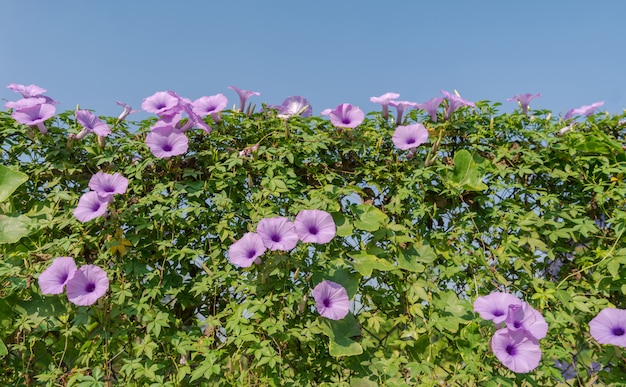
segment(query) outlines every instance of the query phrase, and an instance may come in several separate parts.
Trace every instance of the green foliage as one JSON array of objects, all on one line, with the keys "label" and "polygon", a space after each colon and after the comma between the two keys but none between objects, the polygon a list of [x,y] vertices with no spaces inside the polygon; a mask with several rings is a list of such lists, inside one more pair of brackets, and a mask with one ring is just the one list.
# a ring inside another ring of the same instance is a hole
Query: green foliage
[{"label": "green foliage", "polygon": [[[432,124],[426,115],[410,112],[409,120],[426,123],[433,137],[410,158],[392,145],[393,126],[374,113],[354,130],[338,130],[322,117],[280,119],[272,111],[250,115],[226,111],[211,133],[189,132],[189,152],[170,159],[155,159],[143,141],[154,119],[133,124],[107,119],[114,130],[102,146],[92,134],[78,142],[67,137],[80,130],[70,111],[47,123],[49,134],[30,138],[26,129],[4,112],[0,113],[0,187],[2,215],[32,220],[37,227],[3,226],[0,266],[0,384],[56,386],[317,385],[363,386],[446,385],[552,385],[565,382],[554,360],[570,363],[577,376],[566,383],[618,382],[626,378],[621,351],[597,344],[589,335],[588,321],[606,306],[625,307],[626,278],[620,275],[626,265],[626,191],[623,117],[593,115],[562,136],[558,132],[567,124],[545,112],[499,114],[496,106],[480,101],[475,109],[458,111],[450,120]],[[539,368],[526,375],[513,374],[488,349],[494,326],[473,312],[472,301],[495,290],[512,292],[532,304],[549,322],[548,336],[541,340],[543,355]],[[337,225],[337,236],[326,245],[299,244],[290,252],[265,252],[261,264],[243,270],[227,260],[228,247],[266,217],[282,215],[292,218],[303,208],[329,211]],[[73,256],[78,264],[96,264],[107,270],[111,285],[107,294],[91,307],[76,307],[63,295],[42,295],[36,279],[56,256]],[[119,172],[130,180],[127,193],[115,197],[106,216],[81,224],[72,213],[92,174]],[[317,314],[311,290],[325,278],[344,285],[352,301],[351,313],[341,321],[330,321]],[[8,184],[18,169],[29,177]],[[260,147],[244,157],[239,152],[256,144]],[[29,230],[11,239],[7,232]]]}]

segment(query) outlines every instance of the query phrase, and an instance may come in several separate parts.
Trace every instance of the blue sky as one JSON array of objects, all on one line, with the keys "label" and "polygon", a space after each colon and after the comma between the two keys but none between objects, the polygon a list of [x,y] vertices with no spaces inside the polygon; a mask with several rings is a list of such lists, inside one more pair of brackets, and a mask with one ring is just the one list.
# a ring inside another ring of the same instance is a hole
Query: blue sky
[{"label": "blue sky", "polygon": [[226,94],[230,106],[238,101],[236,94],[226,87],[233,85],[263,93],[250,102],[277,104],[290,95],[302,95],[310,101],[315,113],[348,101],[367,111],[378,109],[368,98],[390,91],[401,93],[400,100],[423,102],[440,94],[440,89],[458,90],[465,99],[503,102],[502,112],[516,107],[505,99],[519,93],[542,93],[544,97],[534,100],[530,107],[550,109],[556,114],[564,114],[568,109],[605,100],[602,110],[620,114],[626,106],[626,1],[499,1],[315,1],[149,1],[7,1],[3,2],[0,26],[0,99],[15,100],[20,96],[5,88],[8,83],[36,84],[47,89],[47,95],[61,102],[59,110],[71,110],[78,104],[101,115],[117,116],[121,109],[114,102],[120,99],[139,109],[142,99],[157,91],[172,90],[192,100],[205,95]]}]

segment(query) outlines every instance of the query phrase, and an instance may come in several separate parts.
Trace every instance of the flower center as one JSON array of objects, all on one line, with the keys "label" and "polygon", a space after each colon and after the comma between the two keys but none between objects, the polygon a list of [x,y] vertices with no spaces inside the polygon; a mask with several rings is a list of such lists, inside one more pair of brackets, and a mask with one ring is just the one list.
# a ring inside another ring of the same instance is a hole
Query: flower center
[{"label": "flower center", "polygon": [[308,228],[310,229],[308,230],[310,234],[316,235],[319,231],[317,227],[316,226],[312,226]]},{"label": "flower center", "polygon": [[516,328],[520,328],[522,325],[521,321],[515,321],[513,324],[514,327]]},{"label": "flower center", "polygon": [[107,192],[113,192],[115,191],[115,187],[111,186],[106,186],[105,188],[104,186],[104,191]]},{"label": "flower center", "polygon": [[60,283],[63,284],[65,283],[69,275],[67,274],[69,273],[64,273],[59,279]]},{"label": "flower center", "polygon": [[342,119],[342,123],[345,124],[350,124],[351,122],[352,121],[348,118],[346,117]]},{"label": "flower center", "polygon": [[411,137],[409,138],[407,138],[406,141],[407,144],[412,144],[416,142],[416,139]]},{"label": "flower center", "polygon": [[172,147],[173,148],[171,144],[164,144],[163,147],[163,151],[169,152],[172,151]]},{"label": "flower center", "polygon": [[101,205],[102,204],[98,202],[94,202],[91,207],[91,210],[95,212],[96,211],[98,211]]},{"label": "flower center", "polygon": [[271,240],[274,242],[280,242],[281,240],[281,238],[279,234],[275,234],[271,235]]},{"label": "flower center", "polygon": [[512,356],[516,355],[517,351],[516,347],[512,345],[507,345],[506,350],[507,353]]},{"label": "flower center", "polygon": [[256,253],[256,251],[254,250],[249,250],[247,254],[248,259],[250,259],[254,257]]},{"label": "flower center", "polygon": [[497,317],[504,315],[504,312],[500,310],[496,309],[497,310],[494,310],[492,314]]},{"label": "flower center", "polygon": [[331,306],[331,300],[327,298],[323,300],[322,303],[326,308],[327,306],[327,308]]},{"label": "flower center", "polygon": [[89,293],[94,291],[96,286],[95,285],[94,283],[88,283],[85,288],[85,291]]},{"label": "flower center", "polygon": [[621,327],[614,327],[612,330],[612,334],[616,336],[621,336],[625,334],[626,333],[625,330]]}]

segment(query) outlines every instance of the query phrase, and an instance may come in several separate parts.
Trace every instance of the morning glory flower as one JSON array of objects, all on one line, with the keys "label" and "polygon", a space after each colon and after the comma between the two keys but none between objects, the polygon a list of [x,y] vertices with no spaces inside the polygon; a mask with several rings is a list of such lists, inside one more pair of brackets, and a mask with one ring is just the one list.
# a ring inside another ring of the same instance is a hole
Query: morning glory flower
[{"label": "morning glory flower", "polygon": [[9,101],[5,104],[5,108],[17,110],[22,108],[31,107],[38,105],[45,104],[46,102],[45,98],[37,97],[30,97],[28,98],[23,98],[19,100],[15,101]]},{"label": "morning glory flower", "polygon": [[91,190],[96,192],[101,198],[110,200],[114,194],[122,194],[126,192],[129,181],[119,173],[109,174],[102,172],[98,172],[92,176],[88,184],[88,186]]},{"label": "morning glory flower", "polygon": [[263,241],[264,245],[271,251],[280,250],[287,251],[293,249],[296,245],[299,239],[298,235],[296,232],[294,224],[285,217],[275,217],[271,218],[265,218],[260,221],[257,226],[257,232]]},{"label": "morning glory flower", "polygon": [[109,280],[105,271],[101,268],[95,265],[84,265],[77,270],[72,278],[67,283],[66,290],[69,301],[80,306],[86,306],[91,305],[106,293],[109,287]]},{"label": "morning glory flower", "polygon": [[598,108],[603,105],[604,105],[604,101],[599,101],[601,102],[597,102],[590,105],[586,105],[582,106],[579,108],[575,109],[571,109],[565,114],[564,119],[566,120],[573,117],[574,116],[583,115],[587,117],[593,114],[597,108]]},{"label": "morning glory flower", "polygon": [[60,103],[51,98],[43,95],[47,90],[45,89],[33,84],[29,85],[16,84],[12,83],[7,86],[7,88],[13,91],[21,94],[25,99],[32,98],[40,97],[45,99],[45,103],[56,105]]},{"label": "morning glory flower", "polygon": [[108,206],[109,200],[102,197],[96,192],[90,191],[83,194],[79,200],[78,204],[73,213],[78,220],[82,222],[86,222],[96,218],[105,214]]},{"label": "morning glory flower", "polygon": [[444,98],[442,97],[435,97],[423,103],[416,103],[415,106],[418,109],[424,110],[430,115],[432,122],[437,122],[437,113],[439,105],[443,102]]},{"label": "morning glory flower", "polygon": [[321,316],[334,320],[341,320],[349,313],[350,301],[346,289],[341,285],[332,281],[324,280],[314,287],[313,294],[317,309]]},{"label": "morning glory flower", "polygon": [[217,114],[227,107],[228,100],[222,93],[211,96],[204,96],[198,99],[193,102],[193,111],[200,116],[212,115],[213,118],[216,119]]},{"label": "morning glory flower", "polygon": [[424,143],[428,140],[428,130],[420,123],[404,126],[398,126],[395,131],[392,137],[392,141],[399,149],[406,150],[413,149],[420,145]]},{"label": "morning glory flower", "polygon": [[139,112],[139,110],[133,110],[131,106],[126,104],[126,103],[120,101],[116,101],[116,105],[124,107],[122,112],[118,117],[117,121],[119,122],[124,120],[129,114],[131,114]]},{"label": "morning glory flower", "polygon": [[228,254],[229,260],[235,265],[241,267],[248,267],[252,265],[252,263],[260,264],[261,262],[260,256],[266,251],[266,248],[261,237],[256,233],[248,232],[240,239],[229,247]]},{"label": "morning glory flower", "polygon": [[53,105],[46,103],[38,103],[31,106],[26,106],[16,109],[12,113],[12,117],[19,123],[30,126],[36,126],[42,134],[47,134],[47,129],[43,122],[55,115],[56,109]]},{"label": "morning glory flower", "polygon": [[527,302],[520,302],[520,303],[509,304],[507,317],[505,321],[508,329],[512,331],[520,329],[524,329],[530,333],[534,337],[539,340],[547,335],[548,325],[540,312],[531,307]]},{"label": "morning glory flower", "polygon": [[62,293],[66,284],[74,275],[77,269],[74,259],[70,257],[57,257],[50,265],[50,266],[39,275],[38,280],[39,287],[40,287],[43,294],[58,294]]},{"label": "morning glory flower", "polygon": [[93,132],[99,136],[105,137],[112,133],[108,125],[104,123],[101,119],[91,112],[87,110],[77,110],[75,114],[77,122],[84,128],[74,138],[79,140],[85,137],[88,133]]},{"label": "morning glory flower", "polygon": [[295,229],[299,239],[303,242],[307,243],[308,242],[322,244],[330,242],[336,234],[336,226],[332,217],[328,212],[320,210],[303,210],[299,212],[294,221]]},{"label": "morning glory flower", "polygon": [[408,108],[417,108],[416,103],[408,101],[390,101],[390,105],[395,107],[397,111],[396,124],[401,124],[402,116],[404,111]]},{"label": "morning glory flower", "polygon": [[163,91],[155,93],[151,96],[144,99],[141,106],[144,111],[162,116],[171,116],[180,110],[180,97],[172,91]]},{"label": "morning glory flower", "polygon": [[626,310],[613,308],[605,308],[595,317],[589,322],[590,332],[593,338],[600,344],[610,344],[622,347],[626,347]]},{"label": "morning glory flower", "polygon": [[452,113],[461,107],[466,106],[475,107],[475,104],[462,98],[456,94],[452,94],[444,90],[441,90],[441,93],[445,96],[448,101],[448,105],[446,109],[445,108],[445,113],[444,118],[449,119]]},{"label": "morning glory flower", "polygon": [[533,94],[528,93],[524,94],[518,94],[514,96],[511,98],[507,99],[507,101],[517,101],[522,110],[523,114],[527,114],[530,101],[538,97],[539,97],[543,96],[539,93],[537,94]]},{"label": "morning glory flower", "polygon": [[180,129],[181,132],[184,132],[195,127],[200,128],[206,132],[204,133],[210,134],[211,130],[212,130],[210,126],[204,122],[201,116],[193,111],[193,105],[190,101],[189,103],[183,103],[183,109],[188,116],[188,120]]},{"label": "morning glory flower", "polygon": [[292,116],[297,115],[304,117],[310,117],[312,114],[312,109],[310,104],[308,100],[303,97],[299,96],[291,96],[286,98],[278,108],[278,117],[284,118],[288,118]]},{"label": "morning glory flower", "polygon": [[388,92],[378,97],[370,97],[370,102],[374,103],[378,103],[381,104],[382,108],[382,117],[385,119],[389,118],[388,117],[388,109],[389,103],[393,100],[397,98],[399,98],[400,94],[391,92]]},{"label": "morning glory flower", "polygon": [[234,86],[227,87],[235,91],[239,95],[240,101],[240,111],[244,112],[245,110],[244,111],[245,104],[248,98],[252,96],[260,96],[261,94],[260,92],[245,90],[240,89]]},{"label": "morning glory flower", "polygon": [[365,115],[363,111],[359,108],[347,103],[339,104],[336,109],[330,111],[329,114],[330,120],[333,125],[339,128],[355,128],[363,122]]},{"label": "morning glory flower", "polygon": [[491,341],[491,347],[494,354],[502,363],[504,366],[517,373],[526,373],[531,371],[537,367],[541,359],[542,353],[537,339],[531,335],[528,331],[522,329],[513,331],[506,328],[496,331]]},{"label": "morning glory flower", "polygon": [[486,320],[492,320],[496,324],[500,324],[506,320],[509,309],[509,305],[516,304],[523,302],[513,295],[508,293],[500,292],[493,292],[486,296],[478,297],[474,302],[474,311],[479,313],[482,318]]},{"label": "morning glory flower", "polygon": [[167,158],[185,153],[188,149],[188,139],[185,134],[171,126],[162,126],[151,129],[153,130],[146,136],[146,143],[153,155],[158,158]]}]

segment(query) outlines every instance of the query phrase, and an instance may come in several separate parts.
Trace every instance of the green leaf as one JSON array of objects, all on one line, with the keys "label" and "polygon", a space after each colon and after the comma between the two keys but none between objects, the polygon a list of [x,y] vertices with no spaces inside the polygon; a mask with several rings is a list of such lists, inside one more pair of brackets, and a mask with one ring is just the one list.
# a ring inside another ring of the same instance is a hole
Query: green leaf
[{"label": "green leaf", "polygon": [[325,320],[325,324],[322,325],[322,329],[326,335],[330,338],[329,351],[332,356],[354,356],[363,353],[363,349],[360,344],[350,338],[361,335],[361,332],[359,324],[355,317],[350,312],[346,317],[340,320]]},{"label": "green leaf", "polygon": [[8,354],[8,350],[6,346],[2,340],[0,340],[0,357],[3,357],[7,355]]},{"label": "green leaf", "polygon": [[379,384],[366,378],[351,378],[350,383],[350,387],[377,387],[378,385]]},{"label": "green leaf", "polygon": [[359,355],[363,353],[363,349],[360,344],[348,338],[342,337],[338,337],[340,338],[331,339],[329,346],[329,351],[332,356],[340,357],[341,356],[354,356]]},{"label": "green leaf", "polygon": [[31,226],[33,223],[29,217],[22,215],[15,217],[0,215],[0,244],[16,243],[18,241],[22,238],[30,234],[32,230]]},{"label": "green leaf", "polygon": [[28,176],[22,172],[16,171],[7,167],[0,165],[0,201],[4,201],[22,184],[28,180]]},{"label": "green leaf", "polygon": [[484,170],[486,167],[486,159],[478,155],[473,155],[468,151],[463,149],[457,152],[454,157],[454,168],[453,173],[450,179],[456,186],[468,191],[483,191],[489,187],[482,182],[484,176]]},{"label": "green leaf", "polygon": [[354,222],[354,226],[361,230],[366,231],[373,232],[379,230],[382,225],[386,224],[389,220],[388,216],[375,206],[364,204],[358,204],[355,211],[358,219]]},{"label": "green leaf", "polygon": [[339,212],[335,212],[331,214],[335,223],[337,230],[336,235],[342,237],[349,236],[353,234],[353,226],[350,222],[344,215]]},{"label": "green leaf", "polygon": [[361,251],[357,253],[348,253],[347,255],[355,260],[354,267],[362,276],[366,277],[371,275],[374,268],[380,271],[386,271],[393,270],[397,268],[394,264],[386,260],[379,258],[375,255],[366,253]]}]

